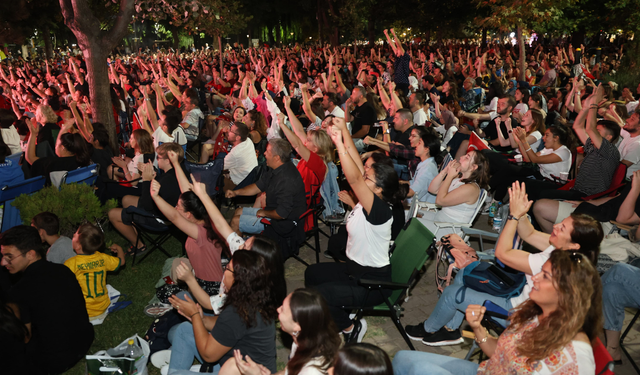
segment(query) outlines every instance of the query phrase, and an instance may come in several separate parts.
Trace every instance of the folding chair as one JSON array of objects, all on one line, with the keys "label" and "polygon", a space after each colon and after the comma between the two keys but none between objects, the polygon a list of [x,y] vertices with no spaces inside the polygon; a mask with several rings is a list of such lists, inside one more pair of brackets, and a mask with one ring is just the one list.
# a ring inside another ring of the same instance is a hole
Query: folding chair
[{"label": "folding chair", "polygon": [[357,310],[355,320],[360,319],[366,313],[385,314],[390,316],[398,330],[411,350],[415,350],[400,321],[400,317],[404,308],[400,306],[409,289],[416,279],[420,270],[429,257],[429,249],[434,240],[433,234],[417,220],[412,219],[405,226],[396,239],[390,259],[392,274],[392,282],[360,279],[360,285],[368,289],[368,293],[375,292],[383,293],[383,290],[393,290],[390,296],[384,299],[384,303],[374,307],[354,306],[343,306],[344,309]]},{"label": "folding chair", "polygon": [[28,194],[30,195],[42,189],[44,186],[46,180],[43,176],[39,176],[24,181],[12,186],[5,186],[0,189],[0,207],[4,206],[4,207],[0,220],[1,224],[0,229],[0,233],[15,226],[22,224],[22,219],[19,210],[11,204],[15,198],[23,194]]},{"label": "folding chair", "polygon": [[[465,227],[469,228],[472,226],[473,222],[482,208],[486,199],[487,195],[487,191],[485,189],[481,189],[480,196],[477,203],[476,207],[471,218],[468,222],[464,223],[436,222],[434,222],[436,229],[435,237],[438,239],[443,235],[449,233],[443,233],[442,229],[450,228],[452,233],[457,233],[461,231]],[[412,217],[416,217],[418,211],[422,208],[426,208],[428,210],[432,210],[437,209],[441,206],[425,202],[417,202],[417,208],[413,214],[412,212]],[[419,218],[420,221],[425,221],[428,219]]]},{"label": "folding chair", "polygon": [[[494,304],[486,303],[491,301],[485,301],[483,304],[487,309],[482,319],[481,324],[489,331],[493,331],[497,337],[507,328],[495,320],[495,318],[504,320],[508,319],[509,312],[506,310]],[[471,332],[462,330],[462,337],[473,339],[472,345],[464,359],[469,361],[479,347],[475,340],[475,335]],[[484,353],[480,349],[478,362],[482,362]]]},{"label": "folding chair", "polygon": [[[626,169],[627,169],[626,164],[620,163],[614,172],[611,183],[608,189],[602,192],[585,197],[581,198],[582,200],[587,201],[606,196],[613,196],[619,188],[625,185]],[[564,185],[557,190],[571,190],[575,183],[575,179],[568,182]]]},{"label": "folding chair", "polygon": [[[146,249],[143,253],[138,263],[141,262],[155,250],[158,249],[169,258],[172,257],[163,246],[172,236],[173,225],[168,225],[161,219],[152,214],[139,211],[132,212],[132,225],[135,229],[137,233],[136,243],[134,244],[134,248],[138,248],[138,245],[142,242],[146,244]],[[156,220],[161,225],[157,227],[144,224],[142,221],[136,221],[136,218],[151,218]],[[134,251],[131,266],[135,265],[137,251]],[[183,246],[182,252],[184,256],[185,251]]]},{"label": "folding chair", "polygon": [[621,349],[634,368],[639,375],[640,373],[640,369],[625,347],[624,345],[624,341],[627,335],[636,322],[640,316],[640,309],[638,309],[638,310],[627,327],[623,333],[620,338],[620,342],[619,344]]},{"label": "folding chair", "polygon": [[597,375],[614,375],[614,363],[613,359],[599,338],[596,338],[592,343],[594,357],[596,370],[595,373]]},{"label": "folding chair", "polygon": [[99,168],[100,166],[96,164],[93,164],[86,167],[79,168],[75,170],[69,171],[63,175],[61,184],[80,183],[84,183],[93,186],[99,174]]}]

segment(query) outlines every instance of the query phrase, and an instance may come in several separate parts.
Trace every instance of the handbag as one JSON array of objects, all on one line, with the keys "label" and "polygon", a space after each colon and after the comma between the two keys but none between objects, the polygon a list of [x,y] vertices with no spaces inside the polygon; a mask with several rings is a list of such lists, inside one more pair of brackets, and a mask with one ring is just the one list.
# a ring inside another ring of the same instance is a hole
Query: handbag
[{"label": "handbag", "polygon": [[437,261],[436,284],[440,292],[443,292],[444,288],[450,284],[451,279],[455,276],[453,272],[464,268],[479,259],[475,250],[471,247],[458,235],[454,233],[442,237],[440,241],[436,245],[438,250],[437,255]]},{"label": "handbag", "polygon": [[526,278],[524,273],[512,269],[496,259],[495,263],[490,261],[476,261],[466,266],[463,271],[463,285],[471,289],[498,297],[510,299],[520,295],[526,282]]}]

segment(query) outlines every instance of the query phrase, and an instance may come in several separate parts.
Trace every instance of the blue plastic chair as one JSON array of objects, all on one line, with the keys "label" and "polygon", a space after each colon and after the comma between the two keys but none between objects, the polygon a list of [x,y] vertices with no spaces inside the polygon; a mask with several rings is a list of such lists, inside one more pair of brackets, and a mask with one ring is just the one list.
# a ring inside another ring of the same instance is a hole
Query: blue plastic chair
[{"label": "blue plastic chair", "polygon": [[24,181],[18,184],[11,186],[4,186],[0,191],[0,205],[4,205],[2,224],[0,228],[0,233],[15,226],[22,224],[22,221],[19,210],[11,204],[15,198],[23,194],[31,194],[36,192],[43,188],[45,184],[45,178],[42,176],[38,176]]},{"label": "blue plastic chair", "polygon": [[62,184],[79,183],[84,183],[93,186],[99,174],[99,165],[93,164],[86,167],[79,168],[75,170],[69,171],[63,176],[62,180]]}]

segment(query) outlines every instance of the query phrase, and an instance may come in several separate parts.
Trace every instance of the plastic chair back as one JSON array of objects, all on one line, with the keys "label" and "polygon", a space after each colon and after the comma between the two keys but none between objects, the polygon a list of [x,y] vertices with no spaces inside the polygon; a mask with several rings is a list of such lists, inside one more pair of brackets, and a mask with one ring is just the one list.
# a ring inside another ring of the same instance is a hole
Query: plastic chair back
[{"label": "plastic chair back", "polygon": [[93,164],[86,167],[79,168],[75,170],[69,171],[63,176],[62,180],[62,184],[79,183],[84,183],[88,185],[93,186],[98,176],[99,172],[99,165]]},{"label": "plastic chair back", "polygon": [[[395,248],[391,256],[390,260],[392,271],[392,281],[395,283],[410,283],[417,272],[424,264],[428,258],[428,250],[435,239],[434,235],[417,219],[411,219],[405,227],[396,238],[394,246]],[[389,298],[390,304],[395,304],[407,289],[395,289]],[[387,304],[381,304],[374,309],[379,310],[388,310]]]},{"label": "plastic chair back", "polygon": [[44,176],[39,176],[24,181],[16,185],[3,187],[0,191],[0,205],[4,204],[4,208],[2,218],[2,224],[0,228],[0,233],[15,226],[22,224],[22,221],[19,210],[11,204],[15,198],[23,194],[31,194],[43,188],[46,180],[45,180]]}]

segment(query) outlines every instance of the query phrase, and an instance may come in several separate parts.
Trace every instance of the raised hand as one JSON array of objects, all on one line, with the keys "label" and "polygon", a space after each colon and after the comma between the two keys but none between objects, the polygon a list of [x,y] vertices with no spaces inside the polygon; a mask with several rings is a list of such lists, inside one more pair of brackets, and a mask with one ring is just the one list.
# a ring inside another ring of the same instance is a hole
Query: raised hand
[{"label": "raised hand", "polygon": [[528,200],[528,195],[526,194],[525,183],[514,182],[509,190],[510,204],[510,212],[514,217],[519,218],[527,214],[530,208],[533,203],[533,201]]},{"label": "raised hand", "polygon": [[158,197],[159,191],[161,189],[161,185],[157,180],[153,179],[151,182],[150,191],[152,198],[154,198]]},{"label": "raised hand", "polygon": [[481,326],[482,319],[487,308],[480,305],[470,304],[466,310],[466,319],[470,326],[474,329],[480,328]]}]

